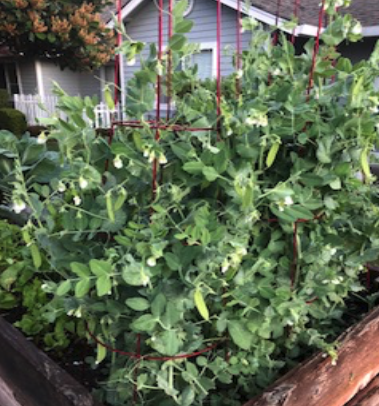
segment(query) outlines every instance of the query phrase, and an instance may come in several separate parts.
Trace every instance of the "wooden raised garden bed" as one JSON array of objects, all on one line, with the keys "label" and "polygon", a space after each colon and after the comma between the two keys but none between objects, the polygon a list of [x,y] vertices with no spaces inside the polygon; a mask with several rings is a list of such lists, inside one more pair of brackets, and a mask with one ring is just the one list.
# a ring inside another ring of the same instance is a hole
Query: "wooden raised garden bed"
[{"label": "wooden raised garden bed", "polygon": [[[261,395],[243,406],[379,406],[379,355],[379,307],[366,316],[361,322],[351,328],[341,336],[337,362],[333,364],[331,359],[322,354],[318,354],[292,370],[276,382]],[[0,406],[100,406],[85,388],[64,371],[44,353],[39,350],[17,330],[0,317]]]},{"label": "wooden raised garden bed", "polygon": [[371,312],[360,322],[346,331],[338,341],[340,343],[337,362],[333,364],[331,359],[322,354],[318,354],[292,370],[276,382],[260,396],[243,405],[246,406],[379,406],[379,400],[379,349],[379,307]]},{"label": "wooden raised garden bed", "polygon": [[0,316],[0,406],[101,406],[84,387],[63,370],[45,354],[39,350],[18,331],[2,318]]}]

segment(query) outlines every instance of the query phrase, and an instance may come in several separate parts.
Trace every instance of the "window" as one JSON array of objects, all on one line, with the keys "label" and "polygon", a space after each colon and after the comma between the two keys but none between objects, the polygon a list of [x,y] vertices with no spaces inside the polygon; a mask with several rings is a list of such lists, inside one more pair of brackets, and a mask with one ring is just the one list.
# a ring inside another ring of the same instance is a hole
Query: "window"
[{"label": "window", "polygon": [[19,80],[18,82],[17,68],[15,63],[3,63],[5,64],[0,64],[0,88],[3,88],[8,90],[8,91],[11,95],[18,94],[20,93]]},{"label": "window", "polygon": [[185,62],[187,66],[193,66],[197,65],[198,69],[198,79],[202,80],[216,77],[216,43],[201,43],[200,46],[200,51],[190,56],[189,60]]}]

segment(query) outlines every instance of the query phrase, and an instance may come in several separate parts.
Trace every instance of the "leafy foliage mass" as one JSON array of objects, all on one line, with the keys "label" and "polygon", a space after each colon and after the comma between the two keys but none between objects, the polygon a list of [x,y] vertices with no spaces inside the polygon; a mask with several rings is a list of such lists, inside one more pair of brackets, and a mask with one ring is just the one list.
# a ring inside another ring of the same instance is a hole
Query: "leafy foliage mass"
[{"label": "leafy foliage mass", "polygon": [[[30,219],[22,231],[37,270],[46,260],[55,274],[43,287],[52,299],[50,308],[85,321],[97,338],[123,351],[136,351],[137,336],[141,337],[141,354],[165,357],[187,354],[217,343],[215,350],[190,359],[151,361],[111,355],[100,345],[93,367],[101,363],[110,375],[103,398],[113,405],[131,404],[135,387],[144,406],[240,405],[277,376],[278,372],[310,348],[319,347],[334,357],[333,337],[348,295],[362,289],[359,279],[366,262],[379,257],[378,211],[372,201],[367,157],[377,137],[379,123],[375,114],[379,100],[372,83],[378,74],[379,46],[370,60],[354,65],[334,49],[344,38],[358,39],[351,16],[337,17],[325,32],[316,65],[314,83],[308,95],[309,79],[313,53],[313,41],[308,42],[302,55],[296,55],[293,46],[283,35],[278,46],[272,46],[269,33],[253,20],[244,20],[244,29],[252,31],[251,47],[243,55],[243,70],[225,80],[221,122],[217,123],[214,83],[201,84],[196,77],[196,67],[173,71],[173,88],[176,112],[171,122],[216,130],[200,132],[161,130],[160,141],[143,117],[154,109],[156,79],[168,61],[158,62],[155,47],[128,85],[128,115],[143,121],[142,129],[118,128],[111,146],[92,129],[94,102],[90,99],[73,98],[61,93],[60,106],[69,119],[50,118],[43,124],[50,125],[50,134],[19,141],[9,133],[1,132],[1,157],[8,162],[8,181],[12,182],[11,197],[15,211],[30,210]],[[175,7],[175,33],[169,45],[175,67],[197,49],[184,38],[193,25],[181,17],[186,3],[182,1]],[[155,196],[152,192],[152,165],[158,164],[158,185]],[[294,222],[297,226],[298,257],[293,270]],[[234,88],[237,75],[242,83],[241,96],[235,97]],[[362,170],[367,176],[363,183],[355,175]],[[58,151],[48,151],[54,140]]]},{"label": "leafy foliage mass", "polygon": [[76,0],[5,0],[0,3],[0,45],[5,45],[13,52],[26,56],[35,56],[47,57],[59,63],[61,67],[68,67],[72,69],[87,70],[100,67],[111,59],[114,42],[114,32],[107,28],[101,19],[100,14],[109,2],[105,0],[80,1]]}]

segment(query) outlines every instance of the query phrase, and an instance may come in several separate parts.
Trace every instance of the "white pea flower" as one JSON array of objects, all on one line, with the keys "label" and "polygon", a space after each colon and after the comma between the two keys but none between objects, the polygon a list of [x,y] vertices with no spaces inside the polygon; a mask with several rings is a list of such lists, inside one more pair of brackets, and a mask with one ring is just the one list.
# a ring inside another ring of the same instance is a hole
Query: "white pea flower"
[{"label": "white pea flower", "polygon": [[153,267],[156,266],[156,258],[154,257],[150,257],[149,259],[148,257],[147,264],[149,267]]},{"label": "white pea flower", "polygon": [[134,57],[130,59],[127,61],[127,66],[128,66],[130,67],[135,65],[136,63],[136,58]]},{"label": "white pea flower", "polygon": [[237,78],[241,79],[243,76],[243,71],[244,70],[241,69],[237,70],[236,74]]},{"label": "white pea flower", "polygon": [[150,279],[147,275],[143,275],[142,278],[142,284],[143,286],[147,286],[149,284],[150,280]]},{"label": "white pea flower", "polygon": [[155,158],[155,154],[156,153],[152,152],[149,154],[149,159],[147,160],[151,163],[155,160],[156,156]]},{"label": "white pea flower", "polygon": [[272,73],[273,76],[279,76],[281,74],[281,70],[278,68],[276,68]]},{"label": "white pea flower", "polygon": [[336,248],[332,248],[330,251],[331,255],[335,255],[337,253],[337,249]]},{"label": "white pea flower", "polygon": [[221,271],[224,275],[227,272],[230,266],[229,261],[226,259],[225,259],[222,264],[222,268]]},{"label": "white pea flower", "polygon": [[239,250],[238,248],[238,253],[243,256],[247,255],[247,249],[245,248],[240,248]]},{"label": "white pea flower", "polygon": [[256,123],[256,120],[251,117],[247,117],[245,121],[245,124],[252,126]]},{"label": "white pea flower", "polygon": [[278,208],[280,212],[283,212],[284,211],[284,207],[283,206],[279,206]]},{"label": "white pea flower", "polygon": [[162,64],[158,62],[156,69],[157,74],[160,76],[162,76],[163,72],[163,68]]},{"label": "white pea flower", "polygon": [[20,200],[15,200],[13,204],[13,209],[15,213],[19,214],[26,209],[26,205],[24,201]]},{"label": "white pea flower", "polygon": [[259,117],[259,119],[257,125],[257,126],[266,127],[268,124],[268,119],[266,115]]},{"label": "white pea flower", "polygon": [[85,178],[81,177],[79,179],[79,185],[81,189],[86,189],[88,186],[88,182]]},{"label": "white pea flower", "polygon": [[46,143],[47,139],[46,133],[44,132],[42,132],[37,138],[37,143],[40,145],[42,145]]},{"label": "white pea flower", "polygon": [[118,154],[113,161],[113,164],[116,169],[120,169],[123,168],[123,162],[120,156]]},{"label": "white pea flower", "polygon": [[360,23],[358,21],[353,27],[351,31],[352,34],[357,35],[361,35],[362,33],[362,27]]},{"label": "white pea flower", "polygon": [[168,161],[167,160],[166,156],[163,154],[162,153],[159,157],[159,164],[164,165],[162,164],[167,164]]},{"label": "white pea flower", "polygon": [[73,199],[75,206],[80,206],[80,205],[82,202],[81,198],[79,196],[75,196]]},{"label": "white pea flower", "polygon": [[58,186],[58,191],[62,193],[66,191],[66,189],[67,189],[65,184],[62,182],[60,182]]},{"label": "white pea flower", "polygon": [[148,149],[145,149],[143,155],[145,158],[149,157],[150,153]]},{"label": "white pea flower", "polygon": [[287,206],[290,206],[294,204],[293,199],[292,200],[291,196],[286,196],[284,200],[284,204]]}]

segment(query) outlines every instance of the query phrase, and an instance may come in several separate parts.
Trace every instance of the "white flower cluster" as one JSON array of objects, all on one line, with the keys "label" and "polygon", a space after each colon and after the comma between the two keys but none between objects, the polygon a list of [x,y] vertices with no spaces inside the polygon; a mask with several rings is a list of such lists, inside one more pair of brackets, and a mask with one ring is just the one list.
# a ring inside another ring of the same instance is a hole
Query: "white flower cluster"
[{"label": "white flower cluster", "polygon": [[250,126],[262,127],[266,127],[268,124],[268,118],[266,114],[260,112],[254,111],[253,110],[247,118],[246,117],[245,123]]}]

